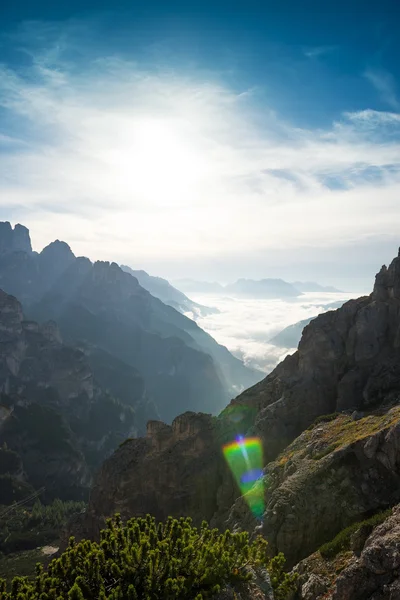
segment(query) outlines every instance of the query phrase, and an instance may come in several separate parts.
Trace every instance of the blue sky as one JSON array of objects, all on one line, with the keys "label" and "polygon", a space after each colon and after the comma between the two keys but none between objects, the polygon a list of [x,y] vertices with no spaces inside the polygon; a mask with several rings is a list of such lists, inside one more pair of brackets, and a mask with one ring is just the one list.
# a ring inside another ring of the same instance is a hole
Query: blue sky
[{"label": "blue sky", "polygon": [[0,26],[0,218],[27,223],[38,249],[55,237],[69,240],[76,253],[104,259],[109,258],[173,278],[189,276],[230,280],[240,276],[281,276],[290,279],[311,278],[349,288],[369,286],[374,272],[398,251],[400,214],[400,9],[397,2],[320,1],[262,2],[145,2],[72,0],[67,3],[5,1]]}]

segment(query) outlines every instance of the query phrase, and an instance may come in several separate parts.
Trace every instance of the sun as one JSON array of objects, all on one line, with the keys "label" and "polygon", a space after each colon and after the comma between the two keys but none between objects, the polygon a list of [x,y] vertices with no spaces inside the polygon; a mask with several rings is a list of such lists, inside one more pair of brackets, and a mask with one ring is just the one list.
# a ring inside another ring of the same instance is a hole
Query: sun
[{"label": "sun", "polygon": [[199,148],[196,148],[183,124],[178,120],[144,117],[140,117],[128,126],[124,132],[123,139],[119,138],[119,146],[116,152],[116,164],[121,182],[131,194],[137,194],[151,204],[175,204],[187,200],[188,196],[204,175],[204,158]]}]

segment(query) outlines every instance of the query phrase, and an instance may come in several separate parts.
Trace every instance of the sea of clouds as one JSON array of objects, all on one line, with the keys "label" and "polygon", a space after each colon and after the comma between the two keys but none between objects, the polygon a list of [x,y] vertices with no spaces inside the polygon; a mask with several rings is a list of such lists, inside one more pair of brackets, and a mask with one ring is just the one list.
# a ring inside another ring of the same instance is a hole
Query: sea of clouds
[{"label": "sea of clouds", "polygon": [[236,356],[244,361],[248,365],[269,373],[286,355],[294,352],[297,348],[282,348],[269,343],[270,339],[286,327],[304,319],[311,318],[330,309],[328,305],[333,302],[346,301],[352,298],[356,298],[364,294],[356,292],[352,293],[306,293],[296,298],[284,299],[259,299],[237,298],[213,295],[191,295],[192,299],[205,306],[217,308],[220,312],[204,316],[194,315],[187,315],[196,320],[197,324],[215,338],[219,343],[224,345]]}]

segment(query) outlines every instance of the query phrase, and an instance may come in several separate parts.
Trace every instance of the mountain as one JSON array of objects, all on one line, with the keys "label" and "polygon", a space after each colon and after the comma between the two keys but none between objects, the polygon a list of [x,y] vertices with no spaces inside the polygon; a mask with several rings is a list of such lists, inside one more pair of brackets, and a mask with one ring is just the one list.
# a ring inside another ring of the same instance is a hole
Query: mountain
[{"label": "mountain", "polygon": [[203,306],[191,300],[184,294],[174,287],[165,279],[158,277],[150,276],[145,270],[134,270],[125,265],[121,265],[121,269],[136,278],[141,286],[148,291],[155,297],[159,299],[165,304],[171,306],[183,314],[191,313],[198,316],[204,316],[219,312],[218,309],[209,307]]},{"label": "mountain", "polygon": [[[40,254],[31,251],[30,245],[15,252],[12,239],[0,257],[0,287],[21,299],[26,315],[40,322],[51,319],[57,322],[64,340],[71,345],[79,345],[86,353],[95,377],[103,382],[105,377],[104,364],[108,365],[107,372],[107,390],[126,404],[130,402],[129,384],[138,372],[144,381],[146,392],[146,410],[136,406],[140,413],[149,417],[147,409],[152,404],[152,415],[168,421],[185,409],[218,412],[233,395],[261,378],[261,373],[249,369],[188,318],[153,296],[139,284],[136,278],[120,269],[115,263],[101,262],[93,263],[85,257],[76,258],[67,244],[57,240],[42,250]],[[143,430],[146,419],[137,426]]]},{"label": "mountain", "polygon": [[[136,434],[135,419],[132,407],[141,384],[139,380],[132,388],[131,406],[124,405],[113,398],[98,385],[86,357],[80,350],[64,345],[55,322],[39,323],[25,320],[20,303],[13,297],[0,290],[0,445],[3,449],[2,462],[0,466],[0,504],[8,504],[29,494],[29,490],[44,488],[44,498],[83,498],[87,496],[93,472],[127,435]],[[7,453],[18,457],[11,472],[6,466]]]},{"label": "mountain", "polygon": [[215,282],[208,282],[185,279],[177,281],[176,284],[179,288],[189,293],[222,294],[237,296],[243,296],[253,298],[283,298],[300,296],[301,292],[292,285],[280,279],[269,279],[255,280],[242,278],[233,283],[224,286]]},{"label": "mountain", "polygon": [[[157,516],[189,514],[199,524],[204,517],[214,526],[246,529],[253,533],[260,533],[268,540],[271,553],[284,551],[290,567],[306,558],[314,565],[308,570],[301,562],[296,568],[300,574],[299,599],[330,597],[338,600],[386,598],[390,585],[396,599],[396,561],[391,560],[398,548],[398,508],[374,531],[381,513],[400,503],[400,252],[388,268],[384,266],[378,274],[371,295],[348,301],[340,308],[317,316],[305,328],[297,351],[282,362],[263,380],[234,399],[216,420],[207,415],[187,412],[175,418],[171,426],[158,421],[149,422],[146,437],[128,441],[104,463],[93,488],[87,513],[75,522],[73,532],[95,537],[105,518],[117,509],[126,517],[148,511]],[[256,521],[236,486],[220,448],[240,435],[259,438],[264,452],[264,506],[262,520]],[[335,544],[340,557],[336,564],[325,560],[320,552],[316,560],[309,556],[324,544]],[[350,540],[362,557],[359,562],[344,543],[350,525],[359,537]],[[323,591],[305,595],[318,584]]]},{"label": "mountain", "polygon": [[[305,319],[288,326],[270,339],[269,343],[279,347],[288,348],[297,348],[301,338],[304,327],[310,323],[317,315],[306,319]],[[324,306],[325,309],[331,309],[338,308],[343,305],[343,301],[339,301],[331,303]]]},{"label": "mountain", "polygon": [[323,286],[315,282],[304,282],[296,281],[291,284],[292,285],[301,292],[319,292],[340,293],[343,291],[331,286]]},{"label": "mountain", "polygon": [[297,348],[298,345],[301,338],[304,327],[310,323],[314,317],[312,317],[297,322],[284,328],[284,329],[270,339],[269,343],[279,347],[290,349],[291,348]]},{"label": "mountain", "polygon": [[198,281],[191,279],[180,279],[175,282],[178,288],[188,293],[211,294],[220,294],[224,292],[224,286],[223,286],[217,282]]},{"label": "mountain", "polygon": [[277,298],[296,297],[302,294],[290,284],[280,279],[264,279],[260,280],[242,279],[238,279],[235,283],[225,286],[225,292],[231,294],[239,296],[244,296],[252,298],[263,298],[268,299]]}]

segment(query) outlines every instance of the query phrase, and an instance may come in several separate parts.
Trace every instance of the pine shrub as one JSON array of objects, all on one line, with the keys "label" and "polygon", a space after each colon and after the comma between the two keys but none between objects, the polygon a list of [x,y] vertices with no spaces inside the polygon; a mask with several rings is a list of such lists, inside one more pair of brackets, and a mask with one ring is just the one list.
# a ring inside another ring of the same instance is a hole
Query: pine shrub
[{"label": "pine shrub", "polygon": [[[107,520],[107,527],[102,531],[99,543],[85,540],[77,544],[72,537],[69,546],[63,554],[51,562],[46,571],[38,564],[35,580],[31,581],[26,578],[14,578],[10,591],[5,588],[5,582],[0,580],[0,600],[198,600],[210,598],[216,594],[227,584],[234,585],[252,579],[252,569],[270,564],[266,552],[267,542],[261,537],[250,543],[248,533],[221,533],[216,529],[210,529],[205,521],[200,528],[192,527],[191,519],[182,517],[178,520],[170,517],[163,523],[158,523],[149,514],[144,518],[133,518],[123,525],[120,516]],[[282,557],[271,560],[273,587],[277,590],[281,589],[282,594],[277,596],[280,600],[284,598],[284,585],[289,585],[290,576],[283,573]]]}]

